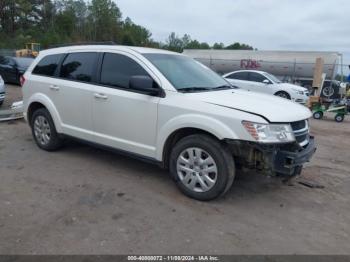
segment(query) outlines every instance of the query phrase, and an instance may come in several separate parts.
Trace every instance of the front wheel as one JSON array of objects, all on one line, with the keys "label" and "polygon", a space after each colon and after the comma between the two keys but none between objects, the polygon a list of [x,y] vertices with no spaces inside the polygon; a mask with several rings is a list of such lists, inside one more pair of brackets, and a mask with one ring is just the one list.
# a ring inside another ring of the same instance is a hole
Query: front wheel
[{"label": "front wheel", "polygon": [[234,180],[235,168],[233,158],[227,149],[222,146],[218,140],[206,135],[198,135],[189,136],[182,139],[175,145],[171,153],[170,160],[170,171],[172,176],[180,190],[186,195],[197,200],[206,201],[214,199],[224,194],[231,186]]}]

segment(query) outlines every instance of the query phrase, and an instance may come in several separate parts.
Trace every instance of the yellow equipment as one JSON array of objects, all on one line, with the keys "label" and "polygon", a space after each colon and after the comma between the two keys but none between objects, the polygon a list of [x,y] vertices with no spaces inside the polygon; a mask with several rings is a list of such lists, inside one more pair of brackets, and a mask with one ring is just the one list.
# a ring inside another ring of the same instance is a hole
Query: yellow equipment
[{"label": "yellow equipment", "polygon": [[16,56],[19,57],[34,57],[38,56],[39,53],[41,48],[40,43],[26,43],[25,47],[24,49],[16,50]]}]

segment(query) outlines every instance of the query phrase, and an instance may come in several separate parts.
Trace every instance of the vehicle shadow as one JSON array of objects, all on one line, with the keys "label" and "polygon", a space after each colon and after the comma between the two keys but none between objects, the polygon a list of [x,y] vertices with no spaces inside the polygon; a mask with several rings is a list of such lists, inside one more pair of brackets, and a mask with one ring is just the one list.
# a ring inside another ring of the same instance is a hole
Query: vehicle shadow
[{"label": "vehicle shadow", "polygon": [[[167,170],[164,170],[156,165],[116,152],[96,147],[73,140],[67,140],[63,149],[64,154],[74,155],[78,154],[88,161],[92,161],[99,165],[104,166],[113,172],[118,173],[123,172],[125,177],[126,176],[131,179],[141,179],[144,181],[143,186],[150,186],[154,191],[154,184],[158,184],[162,191],[167,191],[170,193],[169,197],[175,197],[177,198],[182,195],[178,190],[174,190],[176,187]],[[225,196],[207,203],[234,201],[237,199],[242,200],[242,198],[250,198],[260,197],[265,194],[270,194],[277,191],[283,191],[286,186],[282,183],[281,178],[271,177],[254,172],[243,172],[237,170],[232,188],[227,192]]]}]

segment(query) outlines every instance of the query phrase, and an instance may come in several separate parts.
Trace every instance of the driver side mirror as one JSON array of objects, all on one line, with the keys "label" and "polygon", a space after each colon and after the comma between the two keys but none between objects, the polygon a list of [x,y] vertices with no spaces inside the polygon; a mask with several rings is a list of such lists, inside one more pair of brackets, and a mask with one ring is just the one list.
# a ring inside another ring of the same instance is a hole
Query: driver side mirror
[{"label": "driver side mirror", "polygon": [[141,93],[147,94],[153,96],[159,96],[163,97],[164,93],[162,89],[158,87],[157,83],[150,77],[149,76],[141,75],[135,75],[130,78],[129,83],[129,88],[140,92]]},{"label": "driver side mirror", "polygon": [[270,81],[267,79],[265,79],[261,82],[265,84],[270,84]]}]

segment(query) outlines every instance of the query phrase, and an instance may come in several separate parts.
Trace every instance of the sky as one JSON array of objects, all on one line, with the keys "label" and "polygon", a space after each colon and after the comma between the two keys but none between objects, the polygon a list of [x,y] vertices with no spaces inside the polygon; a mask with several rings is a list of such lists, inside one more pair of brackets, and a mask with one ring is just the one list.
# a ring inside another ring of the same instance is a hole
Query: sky
[{"label": "sky", "polygon": [[[315,51],[336,51],[344,54],[344,64],[350,65],[350,0],[344,0],[209,0],[114,0],[120,8],[124,18],[128,16],[136,23],[145,27],[151,31],[153,40],[164,42],[171,32],[176,32],[180,37],[186,33],[194,39],[211,44],[218,42],[222,42],[227,45],[236,42],[246,43],[260,50],[292,50]],[[347,66],[343,72],[348,73]]]}]

